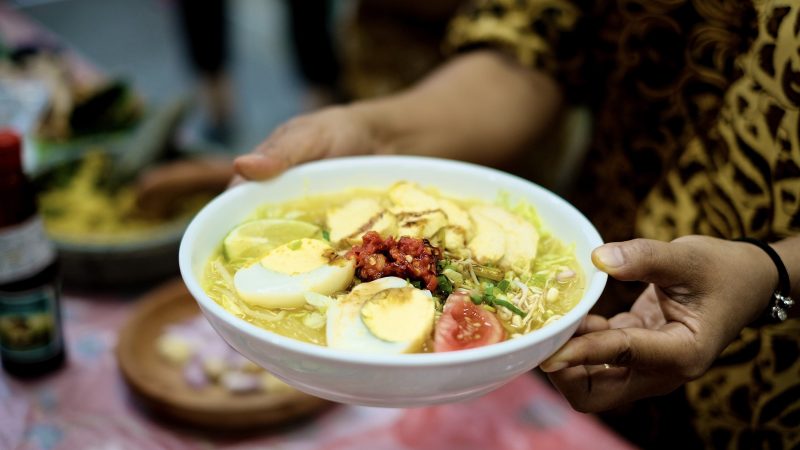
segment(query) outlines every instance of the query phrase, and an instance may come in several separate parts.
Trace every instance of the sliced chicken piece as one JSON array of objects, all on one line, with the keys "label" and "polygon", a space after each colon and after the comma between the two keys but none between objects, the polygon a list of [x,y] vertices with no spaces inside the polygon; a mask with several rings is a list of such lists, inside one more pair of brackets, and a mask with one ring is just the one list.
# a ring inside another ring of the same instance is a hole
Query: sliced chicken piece
[{"label": "sliced chicken piece", "polygon": [[406,182],[400,182],[391,187],[388,193],[393,205],[390,210],[398,219],[398,236],[410,236],[420,238],[430,238],[443,228],[448,225],[447,217],[440,207],[438,200],[412,183]]},{"label": "sliced chicken piece", "polygon": [[502,228],[483,207],[477,206],[469,209],[469,214],[474,226],[475,233],[468,245],[474,259],[481,264],[492,264],[496,263],[504,256],[506,247],[506,240],[504,232]]},{"label": "sliced chicken piece", "polygon": [[[494,206],[477,206],[470,209],[470,216],[476,224],[477,228],[476,235],[470,243],[470,248],[478,261],[483,264],[487,261],[495,263],[500,267],[506,270],[512,270],[520,274],[528,271],[537,254],[539,234],[532,224],[502,208]],[[503,247],[499,258],[492,260],[497,254],[498,247]],[[497,243],[497,228],[499,228],[502,238]],[[496,227],[492,227],[485,222],[492,222]]]},{"label": "sliced chicken piece", "polygon": [[436,198],[427,193],[414,184],[409,182],[404,181],[396,184],[389,189],[388,194],[390,199],[396,209],[406,212],[413,212],[417,213],[436,210],[440,209],[439,203]]},{"label": "sliced chicken piece", "polygon": [[329,211],[327,215],[327,225],[330,231],[329,238],[334,243],[338,243],[344,240],[357,242],[365,232],[373,230],[384,236],[395,234],[397,222],[395,216],[384,209],[376,199],[367,198],[353,199],[341,207]]},{"label": "sliced chicken piece", "polygon": [[445,228],[444,243],[446,248],[452,252],[459,254],[466,248],[467,239],[472,230],[472,224],[470,220],[469,215],[465,210],[452,201],[444,198],[437,201],[447,217],[448,224]]},{"label": "sliced chicken piece", "polygon": [[449,199],[442,198],[438,200],[439,207],[443,210],[448,219],[449,224],[452,226],[456,226],[461,228],[468,232],[471,228],[471,222],[468,214],[465,210]]},{"label": "sliced chicken piece", "polygon": [[447,219],[445,215],[441,210],[437,210],[418,212],[411,212],[399,210],[393,210],[397,216],[398,222],[398,236],[409,236],[419,238],[430,238],[447,225]]}]

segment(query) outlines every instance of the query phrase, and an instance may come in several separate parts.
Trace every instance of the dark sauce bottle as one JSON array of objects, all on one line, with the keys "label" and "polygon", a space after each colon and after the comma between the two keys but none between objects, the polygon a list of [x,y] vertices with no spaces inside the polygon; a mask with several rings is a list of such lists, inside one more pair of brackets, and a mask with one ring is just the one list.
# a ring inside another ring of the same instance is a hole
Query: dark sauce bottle
[{"label": "dark sauce bottle", "polygon": [[54,246],[45,234],[41,218],[38,214],[34,187],[22,170],[21,138],[11,130],[0,130],[0,355],[4,371],[24,379],[52,372],[63,365],[65,357],[60,308],[60,287],[57,257]]}]

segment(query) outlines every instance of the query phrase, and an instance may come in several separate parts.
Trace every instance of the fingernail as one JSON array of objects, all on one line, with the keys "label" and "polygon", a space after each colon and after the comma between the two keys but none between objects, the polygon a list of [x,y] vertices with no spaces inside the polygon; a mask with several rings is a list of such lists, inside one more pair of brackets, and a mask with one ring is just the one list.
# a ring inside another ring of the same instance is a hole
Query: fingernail
[{"label": "fingernail", "polygon": [[540,369],[544,372],[548,373],[558,371],[564,369],[568,367],[568,363],[565,361],[546,361],[540,365]]},{"label": "fingernail", "polygon": [[624,263],[624,256],[619,246],[615,245],[606,245],[598,248],[595,252],[595,257],[598,263],[609,268],[616,268],[622,266]]}]

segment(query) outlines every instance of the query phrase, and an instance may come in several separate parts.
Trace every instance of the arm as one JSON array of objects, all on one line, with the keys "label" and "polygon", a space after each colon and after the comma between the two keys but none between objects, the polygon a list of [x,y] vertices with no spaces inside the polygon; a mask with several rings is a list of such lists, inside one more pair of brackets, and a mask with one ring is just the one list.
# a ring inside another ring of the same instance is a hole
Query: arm
[{"label": "arm", "polygon": [[[651,283],[628,312],[609,319],[589,315],[574,338],[540,366],[575,408],[582,411],[602,411],[645,397],[667,393],[684,383],[702,375],[730,342],[771,305],[771,294],[777,286],[778,274],[772,261],[763,250],[749,243],[729,241],[703,236],[687,236],[668,243],[642,239],[605,245],[595,250],[593,260],[598,268],[621,280],[639,280]],[[800,293],[800,237],[792,237],[773,244],[786,265],[793,286],[792,295],[795,300]],[[795,306],[792,317],[798,316]]]},{"label": "arm", "polygon": [[434,156],[464,160],[490,165],[500,165],[508,161],[543,133],[557,114],[561,103],[561,95],[555,81],[546,75],[523,67],[501,53],[492,51],[480,51],[466,54],[455,58],[411,89],[388,97],[331,108],[293,119],[279,128],[255,149],[255,153],[238,158],[235,163],[237,171],[247,178],[259,179],[269,177],[301,162],[329,157],[363,154],[404,154]]}]

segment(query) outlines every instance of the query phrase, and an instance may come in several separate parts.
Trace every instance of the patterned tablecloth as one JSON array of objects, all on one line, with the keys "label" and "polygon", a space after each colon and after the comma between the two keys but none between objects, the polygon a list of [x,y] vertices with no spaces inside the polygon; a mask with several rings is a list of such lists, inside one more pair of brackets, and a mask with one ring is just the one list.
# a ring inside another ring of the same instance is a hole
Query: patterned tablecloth
[{"label": "patterned tablecloth", "polygon": [[245,449],[318,450],[351,449],[377,450],[384,449],[400,450],[493,449],[502,450],[545,449],[626,449],[631,447],[591,416],[577,413],[543,381],[532,375],[524,375],[502,388],[474,401],[427,408],[401,410],[339,405],[309,421],[285,429],[237,438],[215,438],[160,423],[141,412],[132,402],[119,372],[113,352],[118,330],[133,307],[133,302],[110,298],[83,298],[67,297],[64,302],[69,362],[64,369],[46,378],[32,382],[21,382],[4,374],[0,375],[0,450],[77,449],[96,450],[183,449]]}]

